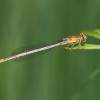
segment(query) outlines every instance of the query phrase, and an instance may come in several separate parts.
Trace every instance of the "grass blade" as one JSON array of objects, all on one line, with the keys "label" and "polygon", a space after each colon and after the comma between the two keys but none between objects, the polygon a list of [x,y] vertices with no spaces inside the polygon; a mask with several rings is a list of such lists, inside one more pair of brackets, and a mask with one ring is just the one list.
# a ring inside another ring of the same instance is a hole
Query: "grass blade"
[{"label": "grass blade", "polygon": [[[79,49],[92,50],[100,50],[100,45],[90,44],[83,44],[85,45],[78,47],[80,46],[75,46],[71,48],[70,49]],[[65,49],[69,49],[68,47],[65,47]]]}]

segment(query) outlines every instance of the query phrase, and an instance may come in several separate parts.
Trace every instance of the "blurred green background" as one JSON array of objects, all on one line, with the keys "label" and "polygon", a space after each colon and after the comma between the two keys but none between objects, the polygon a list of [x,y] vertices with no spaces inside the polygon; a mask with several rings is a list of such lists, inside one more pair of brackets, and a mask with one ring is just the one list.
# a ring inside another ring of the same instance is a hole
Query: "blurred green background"
[{"label": "blurred green background", "polygon": [[[65,49],[62,47],[58,47],[47,52],[33,57],[30,60],[19,62],[10,61],[0,64],[0,100],[100,100],[100,54],[99,50],[74,50],[70,51]],[[15,50],[21,47],[32,45],[40,43],[45,43],[63,38],[70,35],[79,35],[79,31],[90,30],[100,28],[100,0],[0,0],[0,58],[8,57],[14,49]],[[91,43],[98,44],[100,43],[100,41],[94,38],[88,37],[87,43]]]}]

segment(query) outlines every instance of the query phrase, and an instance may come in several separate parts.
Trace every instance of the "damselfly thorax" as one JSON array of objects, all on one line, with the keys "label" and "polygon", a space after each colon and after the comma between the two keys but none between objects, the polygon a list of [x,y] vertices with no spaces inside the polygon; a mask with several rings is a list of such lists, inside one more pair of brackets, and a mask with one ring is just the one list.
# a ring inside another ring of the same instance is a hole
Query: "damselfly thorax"
[{"label": "damselfly thorax", "polygon": [[52,43],[48,43],[48,45],[41,47],[36,48],[36,49],[24,51],[13,55],[9,57],[2,59],[0,59],[0,63],[5,62],[9,60],[18,59],[18,58],[33,54],[46,50],[60,46],[69,46],[67,47],[72,46],[72,47],[75,46],[77,43],[77,45],[81,45],[82,41],[84,43],[85,42],[87,38],[85,34],[81,32],[79,36],[68,36],[68,37],[56,42],[56,41]]},{"label": "damselfly thorax", "polygon": [[81,36],[68,36],[68,37],[63,39],[63,40],[68,42],[68,45],[66,46],[72,46],[76,44],[81,44],[81,43],[86,41],[87,38],[85,34],[81,32],[80,35]]}]

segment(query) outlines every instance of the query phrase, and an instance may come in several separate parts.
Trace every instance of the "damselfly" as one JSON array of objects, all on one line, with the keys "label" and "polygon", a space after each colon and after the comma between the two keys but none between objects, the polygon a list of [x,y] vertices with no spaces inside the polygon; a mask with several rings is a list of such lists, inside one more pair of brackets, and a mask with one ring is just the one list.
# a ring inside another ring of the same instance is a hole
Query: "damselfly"
[{"label": "damselfly", "polygon": [[69,48],[76,46],[74,45],[78,45],[79,48],[81,44],[81,43],[86,41],[87,38],[85,34],[81,32],[79,36],[68,36],[67,38],[63,38],[62,40],[56,42],[50,43],[46,46],[39,48],[27,51],[21,52],[23,53],[16,54],[12,56],[2,59],[0,59],[0,63],[1,63],[11,60],[15,59],[29,55],[40,52],[46,50],[56,47],[61,46],[66,46],[71,47]]}]

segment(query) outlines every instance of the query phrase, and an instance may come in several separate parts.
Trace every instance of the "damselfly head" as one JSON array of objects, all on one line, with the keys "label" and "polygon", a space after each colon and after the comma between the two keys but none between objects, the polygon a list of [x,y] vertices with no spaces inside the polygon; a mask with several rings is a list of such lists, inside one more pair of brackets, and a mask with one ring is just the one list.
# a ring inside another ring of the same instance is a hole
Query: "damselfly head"
[{"label": "damselfly head", "polygon": [[84,33],[80,32],[80,36],[82,41],[85,42],[87,39],[87,37]]}]

